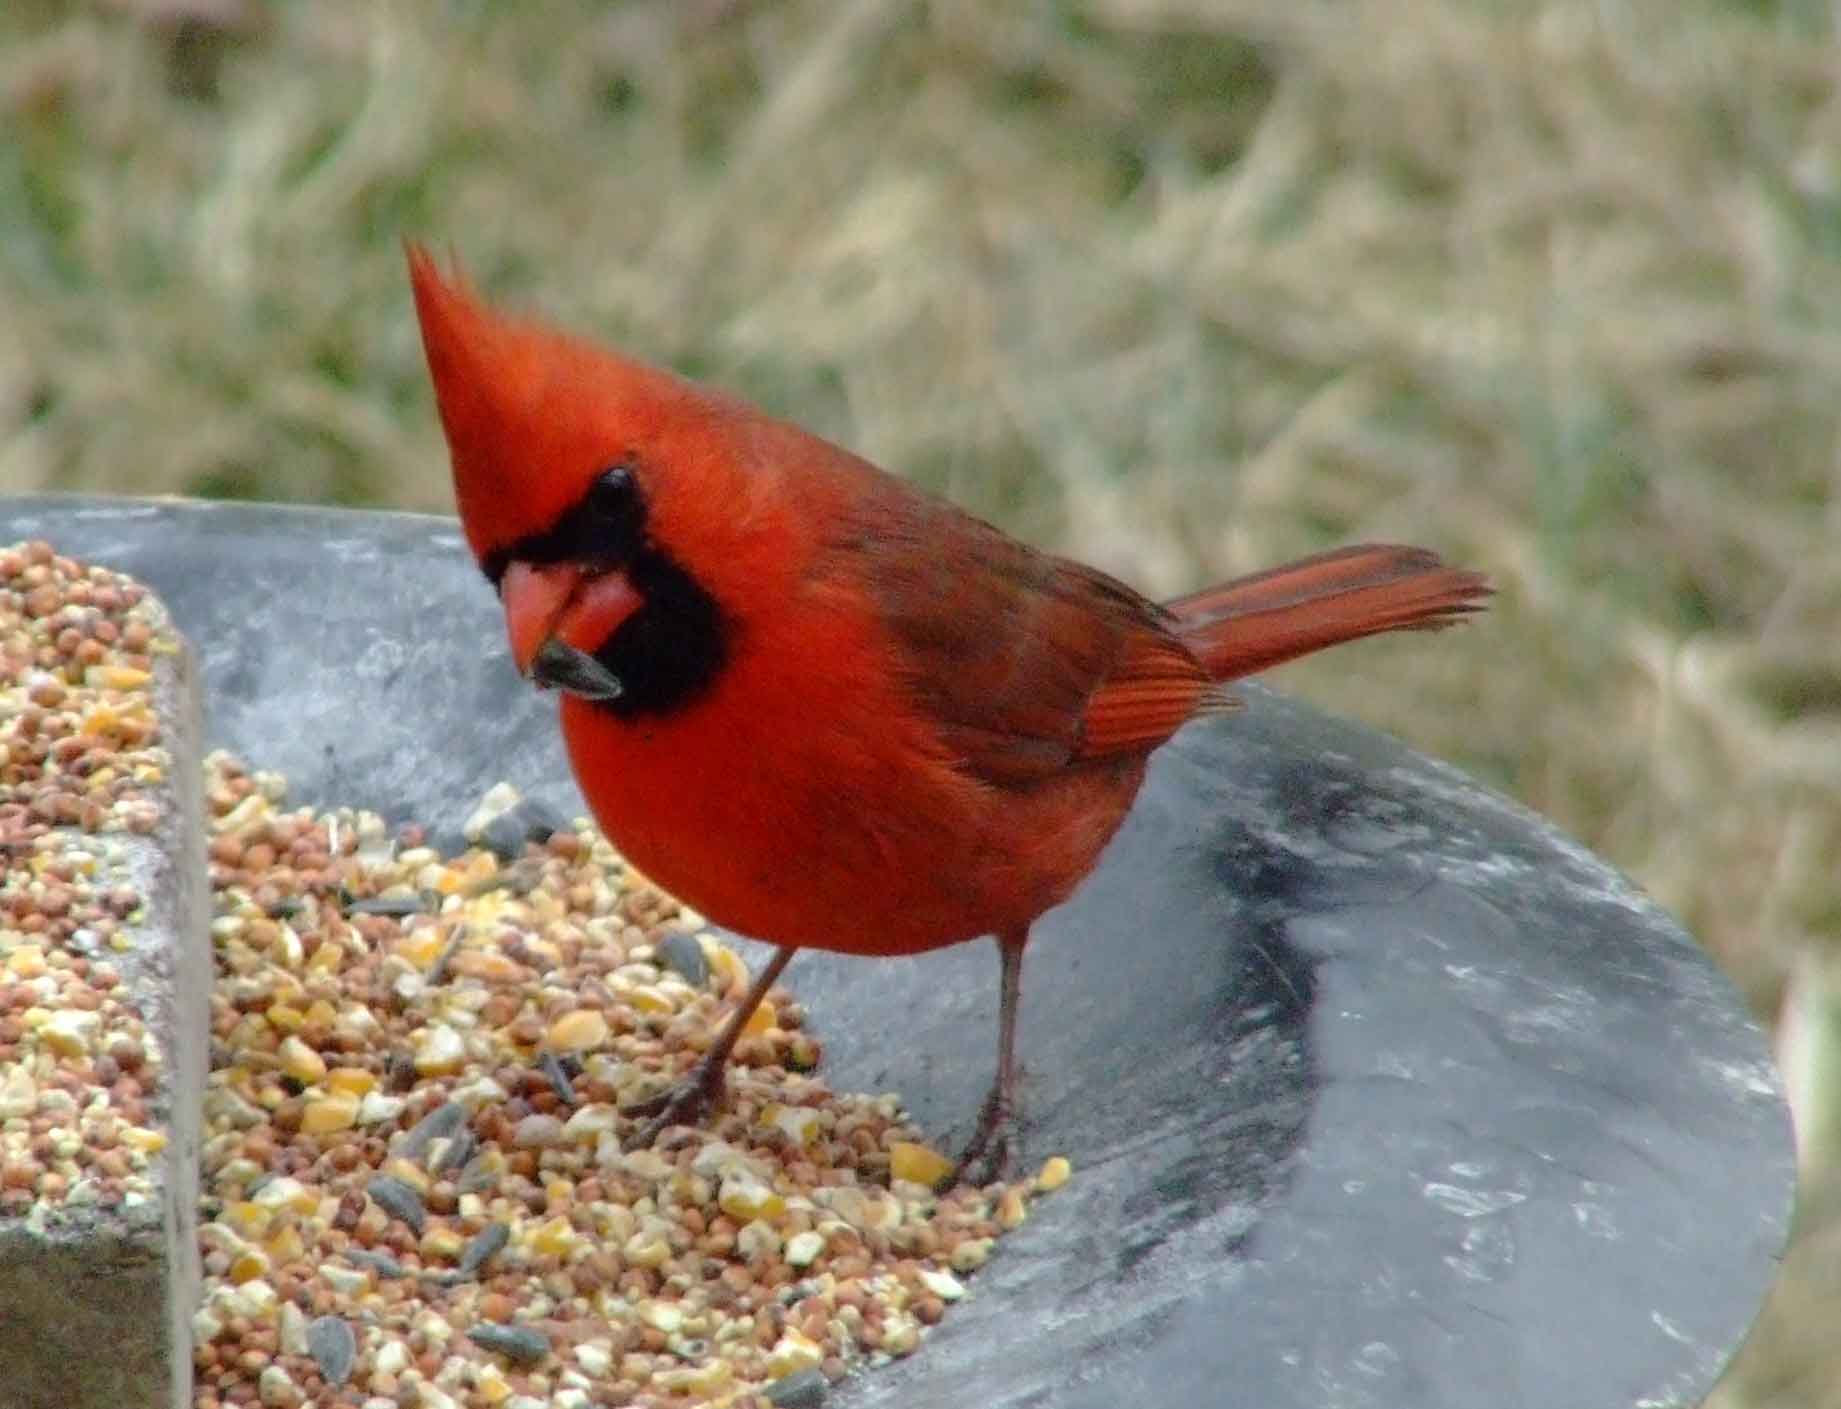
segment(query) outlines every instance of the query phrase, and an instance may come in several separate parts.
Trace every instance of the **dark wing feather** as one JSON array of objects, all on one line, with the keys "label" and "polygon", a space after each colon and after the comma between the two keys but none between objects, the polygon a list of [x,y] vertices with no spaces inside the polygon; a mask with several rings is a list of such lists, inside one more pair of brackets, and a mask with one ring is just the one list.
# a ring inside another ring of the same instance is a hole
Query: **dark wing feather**
[{"label": "dark wing feather", "polygon": [[1093,694],[1086,709],[1080,757],[1099,757],[1125,753],[1144,753],[1160,745],[1199,709],[1232,707],[1232,697],[1213,689],[1208,675],[1181,641],[1160,632],[1141,632],[1127,637],[1124,653],[1107,680]]},{"label": "dark wing feather", "polygon": [[903,487],[896,493],[868,495],[858,506],[847,541],[835,545],[873,559],[868,578],[919,707],[973,775],[997,786],[1028,786],[1082,761],[1150,751],[1180,727],[1211,689],[1207,673],[1170,630],[1163,610],[1115,579],[1079,564],[1035,551],[949,505],[913,496]]}]

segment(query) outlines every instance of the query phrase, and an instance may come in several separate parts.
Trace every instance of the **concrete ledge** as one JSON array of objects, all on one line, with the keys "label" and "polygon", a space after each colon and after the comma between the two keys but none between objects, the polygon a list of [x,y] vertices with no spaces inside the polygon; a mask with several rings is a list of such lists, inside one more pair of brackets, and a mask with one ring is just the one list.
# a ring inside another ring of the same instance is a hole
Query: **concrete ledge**
[{"label": "concrete ledge", "polygon": [[129,580],[54,556],[40,543],[0,551],[0,841],[6,866],[0,884],[0,1406],[22,1409],[189,1409],[192,1397],[190,1318],[201,1284],[197,1240],[198,1160],[210,993],[209,910],[200,795],[202,729],[196,667],[161,605]]}]

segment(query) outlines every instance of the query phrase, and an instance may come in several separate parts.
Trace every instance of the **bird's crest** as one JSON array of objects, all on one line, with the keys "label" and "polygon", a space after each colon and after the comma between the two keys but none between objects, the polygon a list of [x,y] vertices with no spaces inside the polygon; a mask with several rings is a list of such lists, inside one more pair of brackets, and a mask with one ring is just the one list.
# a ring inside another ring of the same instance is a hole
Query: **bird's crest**
[{"label": "bird's crest", "polygon": [[445,274],[425,247],[411,243],[405,248],[416,310],[443,428],[450,448],[457,504],[468,543],[479,560],[552,526],[611,464],[669,445],[677,492],[692,493],[695,468],[696,429],[721,420],[724,399],[670,373],[639,363],[536,322],[500,314],[481,299],[458,270]]}]

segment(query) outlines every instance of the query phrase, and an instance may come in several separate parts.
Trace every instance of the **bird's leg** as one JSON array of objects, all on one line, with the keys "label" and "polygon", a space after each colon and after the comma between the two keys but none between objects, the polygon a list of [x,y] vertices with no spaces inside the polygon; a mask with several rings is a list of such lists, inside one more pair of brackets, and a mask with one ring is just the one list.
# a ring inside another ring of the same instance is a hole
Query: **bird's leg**
[{"label": "bird's leg", "polygon": [[1011,1167],[1018,1126],[1016,1093],[1017,1069],[1015,1054],[1023,952],[1029,932],[1025,929],[998,935],[1001,969],[998,1057],[995,1079],[982,1107],[972,1140],[960,1157],[954,1176],[956,1181],[982,1184],[1007,1177]]},{"label": "bird's leg", "polygon": [[621,1114],[652,1117],[637,1137],[634,1148],[649,1147],[666,1128],[674,1124],[693,1124],[718,1104],[724,1094],[726,1064],[744,1028],[795,953],[792,945],[779,948],[758,976],[712,1046],[685,1080],[654,1098],[623,1107]]}]

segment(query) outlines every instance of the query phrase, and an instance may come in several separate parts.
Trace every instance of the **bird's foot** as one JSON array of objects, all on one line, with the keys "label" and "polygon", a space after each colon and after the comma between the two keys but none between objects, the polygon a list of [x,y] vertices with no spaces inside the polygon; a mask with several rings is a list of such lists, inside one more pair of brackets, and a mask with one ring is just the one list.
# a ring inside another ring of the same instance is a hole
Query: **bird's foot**
[{"label": "bird's foot", "polygon": [[1020,1122],[1009,1094],[995,1085],[983,1105],[973,1137],[961,1155],[953,1172],[952,1182],[980,1186],[1008,1179],[1013,1171],[1015,1150],[1020,1146]]},{"label": "bird's foot", "polygon": [[724,1063],[702,1062],[687,1078],[654,1097],[621,1107],[621,1115],[650,1119],[635,1137],[630,1149],[651,1147],[666,1129],[674,1125],[695,1125],[721,1104],[725,1094]]}]

